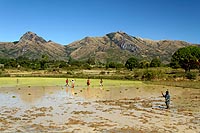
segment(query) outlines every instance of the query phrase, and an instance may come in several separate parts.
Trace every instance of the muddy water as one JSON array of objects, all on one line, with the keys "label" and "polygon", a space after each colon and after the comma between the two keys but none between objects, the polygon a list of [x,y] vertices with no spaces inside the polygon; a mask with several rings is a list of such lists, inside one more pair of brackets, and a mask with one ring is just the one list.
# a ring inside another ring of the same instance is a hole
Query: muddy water
[{"label": "muddy water", "polygon": [[[104,86],[103,88],[99,87],[89,87],[85,86],[72,88],[64,86],[56,87],[32,87],[30,86],[21,88],[17,87],[0,87],[0,132],[80,132],[131,132],[135,133],[157,132],[183,132],[200,133],[200,90],[196,89],[172,87],[149,85],[145,85],[143,86]],[[164,99],[161,95],[161,91],[165,91],[169,90],[171,97],[170,109],[165,109]]]}]

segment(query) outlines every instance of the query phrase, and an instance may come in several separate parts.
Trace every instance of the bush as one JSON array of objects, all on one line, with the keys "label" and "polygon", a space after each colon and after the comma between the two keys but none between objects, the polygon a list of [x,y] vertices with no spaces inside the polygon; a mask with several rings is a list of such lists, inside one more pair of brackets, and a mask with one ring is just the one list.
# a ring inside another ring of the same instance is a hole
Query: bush
[{"label": "bush", "polygon": [[185,76],[186,78],[192,80],[192,79],[196,79],[197,78],[197,74],[196,73],[188,72],[187,72]]},{"label": "bush", "polygon": [[156,76],[154,72],[152,71],[147,71],[149,70],[145,71],[142,77],[142,79],[147,80],[151,80],[155,78]]},{"label": "bush", "polygon": [[83,63],[83,68],[86,69],[91,70],[92,67],[87,63],[85,63],[84,65]]},{"label": "bush", "polygon": [[139,72],[135,72],[134,77],[135,79],[139,78],[141,74]]},{"label": "bush", "polygon": [[71,71],[68,71],[67,73],[68,75],[72,75],[75,74]]},{"label": "bush", "polygon": [[129,80],[134,79],[131,75],[126,75],[124,78]]},{"label": "bush", "polygon": [[106,73],[105,71],[102,71],[98,74],[103,75],[107,74]]}]

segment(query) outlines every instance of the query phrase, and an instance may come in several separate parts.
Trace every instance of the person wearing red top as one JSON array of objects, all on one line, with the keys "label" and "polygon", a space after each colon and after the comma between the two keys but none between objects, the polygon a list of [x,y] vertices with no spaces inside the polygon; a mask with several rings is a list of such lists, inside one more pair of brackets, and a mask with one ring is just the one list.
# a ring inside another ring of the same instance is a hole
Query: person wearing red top
[{"label": "person wearing red top", "polygon": [[67,77],[66,82],[66,86],[70,85],[68,84],[69,82]]},{"label": "person wearing red top", "polygon": [[87,82],[87,86],[89,86],[90,85],[90,81],[88,77]]}]

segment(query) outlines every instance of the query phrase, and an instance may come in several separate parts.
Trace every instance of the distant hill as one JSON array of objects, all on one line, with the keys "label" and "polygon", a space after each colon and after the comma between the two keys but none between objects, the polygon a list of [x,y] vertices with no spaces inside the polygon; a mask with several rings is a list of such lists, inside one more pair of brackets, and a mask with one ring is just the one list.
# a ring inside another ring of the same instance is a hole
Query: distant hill
[{"label": "distant hill", "polygon": [[47,55],[50,60],[66,60],[70,57],[79,60],[88,60],[88,58],[94,58],[96,62],[106,63],[107,62],[116,62],[125,63],[127,59],[133,56],[137,57],[138,59],[149,60],[157,57],[161,59],[163,63],[169,63],[172,54],[178,49],[192,44],[182,41],[176,41],[166,40],[156,41],[134,37],[123,32],[115,32],[107,34],[102,37],[86,37],[78,41],[76,41],[65,46],[51,41],[47,41],[33,32],[27,32],[18,41],[12,42],[0,42],[0,57],[15,58],[22,56],[22,57],[26,57],[30,59],[40,59],[43,55]]},{"label": "distant hill", "polygon": [[157,57],[161,59],[164,63],[168,63],[170,60],[172,54],[178,49],[192,44],[182,41],[173,41],[169,40],[155,41],[131,36],[123,32],[114,32],[112,33],[106,34],[105,36],[101,37],[86,37],[80,41],[76,41],[68,45],[66,45],[66,49],[68,56],[70,56],[73,58],[80,60],[84,60],[88,58],[89,57],[94,57],[96,60],[104,63],[108,61],[118,62],[122,62],[124,63],[129,57],[134,56],[140,59],[150,60]]},{"label": "distant hill", "polygon": [[51,41],[47,41],[41,37],[37,36],[38,35],[32,32],[27,32],[21,37],[19,41],[11,42],[0,42],[0,57],[15,58],[19,57],[20,56],[26,57],[30,59],[39,59],[43,56],[41,55],[46,55],[52,60],[66,60],[66,56],[64,46],[57,43]]}]

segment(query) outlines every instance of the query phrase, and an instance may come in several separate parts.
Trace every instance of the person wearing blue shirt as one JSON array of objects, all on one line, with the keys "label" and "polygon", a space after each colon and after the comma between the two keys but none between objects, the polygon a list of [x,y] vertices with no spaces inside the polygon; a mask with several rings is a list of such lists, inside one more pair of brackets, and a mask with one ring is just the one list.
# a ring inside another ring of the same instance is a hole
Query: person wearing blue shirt
[{"label": "person wearing blue shirt", "polygon": [[161,92],[163,97],[165,97],[165,102],[167,107],[165,108],[168,109],[169,107],[170,101],[170,97],[168,89],[164,95],[163,92]]}]

